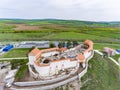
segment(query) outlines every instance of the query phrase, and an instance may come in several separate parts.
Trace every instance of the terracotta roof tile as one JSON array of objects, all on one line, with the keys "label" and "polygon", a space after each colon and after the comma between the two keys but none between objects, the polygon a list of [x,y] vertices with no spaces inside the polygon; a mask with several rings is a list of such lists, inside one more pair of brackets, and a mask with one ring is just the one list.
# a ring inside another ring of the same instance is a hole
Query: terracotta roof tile
[{"label": "terracotta roof tile", "polygon": [[28,54],[32,55],[36,55],[41,52],[40,51],[38,48],[35,48]]},{"label": "terracotta roof tile", "polygon": [[68,49],[66,48],[60,48],[60,50],[65,51]]},{"label": "terracotta roof tile", "polygon": [[48,49],[40,50],[41,53],[46,52],[58,50],[60,48],[50,48]]},{"label": "terracotta roof tile", "polygon": [[85,60],[85,56],[81,54],[78,54],[77,56],[79,60]]}]

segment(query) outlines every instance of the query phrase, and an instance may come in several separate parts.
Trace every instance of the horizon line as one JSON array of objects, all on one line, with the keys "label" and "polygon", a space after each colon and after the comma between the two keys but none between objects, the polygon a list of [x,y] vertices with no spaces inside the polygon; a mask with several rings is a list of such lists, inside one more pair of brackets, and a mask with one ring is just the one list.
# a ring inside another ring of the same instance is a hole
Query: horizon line
[{"label": "horizon line", "polygon": [[23,20],[46,20],[44,19],[53,20],[66,20],[71,21],[69,20],[76,21],[80,21],[93,22],[120,22],[120,21],[111,21],[103,20],[105,21],[101,20],[102,21],[98,20],[100,21],[94,20],[84,20],[80,19],[82,20],[76,19],[66,19],[54,18],[0,18],[0,20],[16,20],[14,19]]}]

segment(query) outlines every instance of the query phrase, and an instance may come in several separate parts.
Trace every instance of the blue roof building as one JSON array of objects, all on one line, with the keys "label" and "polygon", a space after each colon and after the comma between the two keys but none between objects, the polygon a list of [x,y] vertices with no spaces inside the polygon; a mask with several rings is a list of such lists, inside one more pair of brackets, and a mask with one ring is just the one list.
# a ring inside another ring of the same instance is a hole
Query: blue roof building
[{"label": "blue roof building", "polygon": [[120,53],[120,50],[116,49],[117,52]]},{"label": "blue roof building", "polygon": [[13,47],[13,45],[8,45],[2,50],[5,52],[6,52],[10,51]]}]

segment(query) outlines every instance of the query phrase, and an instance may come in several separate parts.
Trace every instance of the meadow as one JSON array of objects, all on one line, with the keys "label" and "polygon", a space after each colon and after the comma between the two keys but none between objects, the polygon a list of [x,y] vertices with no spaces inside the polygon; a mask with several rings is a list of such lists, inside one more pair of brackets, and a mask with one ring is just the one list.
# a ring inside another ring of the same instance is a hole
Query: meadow
[{"label": "meadow", "polygon": [[[111,22],[107,23],[108,22],[92,22],[86,21],[68,20],[50,20],[45,19],[43,20],[0,20],[0,41],[20,41],[29,40],[27,41],[36,40],[72,40],[83,41],[86,39],[90,39],[94,41],[94,42],[105,43],[120,43],[120,23],[115,24]],[[34,27],[38,27],[36,28],[34,30]],[[21,25],[20,27],[18,26]],[[22,28],[20,28],[21,26]],[[23,27],[22,26],[23,24]]]}]

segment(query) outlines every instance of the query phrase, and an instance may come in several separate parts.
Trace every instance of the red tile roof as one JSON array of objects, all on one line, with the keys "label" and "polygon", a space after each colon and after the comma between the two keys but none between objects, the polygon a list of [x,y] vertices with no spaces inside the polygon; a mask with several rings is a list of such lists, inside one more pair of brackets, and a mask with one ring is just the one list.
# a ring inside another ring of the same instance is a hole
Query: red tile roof
[{"label": "red tile roof", "polygon": [[85,40],[84,44],[91,45],[93,45],[93,42],[90,40]]},{"label": "red tile roof", "polygon": [[85,56],[81,54],[78,54],[77,56],[80,61],[80,62],[84,62],[85,58]]},{"label": "red tile roof", "polygon": [[30,55],[35,55],[36,56],[39,52],[40,54],[40,50],[38,48],[34,48],[29,54]]},{"label": "red tile roof", "polygon": [[65,51],[68,49],[66,48],[60,48],[60,50]]},{"label": "red tile roof", "polygon": [[42,53],[52,51],[59,50],[59,48],[48,48],[50,49],[45,49],[39,51]]},{"label": "red tile roof", "polygon": [[87,40],[83,43],[89,46],[89,48],[82,52],[85,53],[93,49],[93,42],[91,40]]}]

